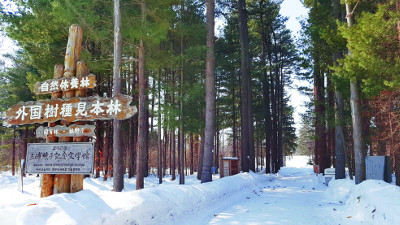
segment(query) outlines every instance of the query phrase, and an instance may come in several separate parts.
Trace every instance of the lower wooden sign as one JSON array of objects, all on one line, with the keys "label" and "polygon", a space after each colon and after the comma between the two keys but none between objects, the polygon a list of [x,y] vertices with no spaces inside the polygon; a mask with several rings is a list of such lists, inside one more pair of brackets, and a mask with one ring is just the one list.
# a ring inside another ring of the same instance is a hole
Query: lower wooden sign
[{"label": "lower wooden sign", "polygon": [[26,173],[35,174],[91,174],[93,170],[94,156],[94,142],[75,142],[73,143],[28,143],[26,166]]},{"label": "lower wooden sign", "polygon": [[41,138],[45,138],[49,136],[58,137],[80,137],[82,136],[91,137],[95,136],[95,126],[93,125],[78,125],[74,124],[69,126],[61,125],[57,125],[53,127],[45,127],[41,126],[36,129],[36,137]]}]

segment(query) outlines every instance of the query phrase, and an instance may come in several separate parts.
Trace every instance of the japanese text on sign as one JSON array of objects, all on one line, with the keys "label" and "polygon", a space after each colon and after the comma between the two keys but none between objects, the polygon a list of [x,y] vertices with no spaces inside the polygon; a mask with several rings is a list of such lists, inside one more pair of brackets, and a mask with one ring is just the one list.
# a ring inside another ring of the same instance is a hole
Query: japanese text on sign
[{"label": "japanese text on sign", "polygon": [[77,137],[86,136],[88,137],[95,136],[95,126],[93,125],[77,125],[76,124],[69,126],[61,125],[57,125],[53,127],[45,127],[41,126],[36,129],[36,137],[40,138],[44,138],[49,136],[62,137]]},{"label": "japanese text on sign", "polygon": [[94,158],[94,147],[93,143],[47,143],[45,144],[28,144],[26,168],[26,173],[36,173],[59,174],[92,174]]},{"label": "japanese text on sign", "polygon": [[36,123],[53,122],[60,120],[64,120],[69,122],[80,121],[87,121],[113,119],[124,119],[128,118],[136,113],[136,107],[130,106],[129,104],[132,100],[131,96],[121,95],[114,98],[104,98],[97,96],[82,98],[75,97],[65,100],[61,99],[57,99],[33,102],[21,103],[14,105],[11,109],[7,111],[7,123],[16,125]]},{"label": "japanese text on sign", "polygon": [[91,74],[90,75],[81,77],[76,77],[62,78],[49,80],[42,82],[37,82],[34,86],[34,92],[37,94],[46,94],[56,92],[74,90],[92,88],[96,87],[96,80],[95,75]]}]

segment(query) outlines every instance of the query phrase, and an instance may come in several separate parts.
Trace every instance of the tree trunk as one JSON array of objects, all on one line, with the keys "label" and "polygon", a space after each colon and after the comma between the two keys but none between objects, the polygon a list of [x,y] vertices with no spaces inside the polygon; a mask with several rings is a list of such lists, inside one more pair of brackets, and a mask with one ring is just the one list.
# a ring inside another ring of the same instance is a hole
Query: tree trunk
[{"label": "tree trunk", "polygon": [[205,143],[204,145],[205,140],[204,142],[205,136],[204,131],[203,131],[200,138],[201,139],[200,142],[200,148],[198,160],[198,168],[197,179],[200,180],[201,180],[202,176],[203,161],[204,155],[204,149]]},{"label": "tree trunk", "polygon": [[194,151],[194,142],[193,133],[190,133],[190,175],[192,175],[194,171],[193,159]]},{"label": "tree trunk", "polygon": [[[184,118],[183,111],[183,100],[184,102],[183,95],[183,85],[184,71],[183,42],[183,36],[181,36],[180,41],[180,47],[182,59],[181,61],[180,88],[180,122],[179,120],[180,140],[181,152],[179,160],[180,162],[179,179],[179,184],[184,184],[185,182],[185,173],[184,175],[185,161],[184,135],[183,122]],[[184,8],[184,0],[183,0],[181,6],[181,18],[183,18]]]},{"label": "tree trunk", "polygon": [[182,152],[181,139],[181,132],[179,128],[178,130],[178,135],[177,140],[178,138],[177,149],[177,154],[178,152],[177,158],[177,162],[178,176],[180,177],[181,173],[180,175],[182,165],[181,162],[181,156]]},{"label": "tree trunk", "polygon": [[[144,170],[144,177],[148,177],[149,171],[149,111],[146,106],[145,128],[145,153]],[[146,94],[146,102],[148,102],[148,97]],[[146,86],[146,91],[147,89],[147,84]]]},{"label": "tree trunk", "polygon": [[280,66],[280,74],[278,82],[279,84],[279,88],[278,107],[278,167],[279,165],[278,170],[283,166],[284,159],[283,144],[283,119],[282,121],[283,116],[283,112],[284,86],[284,77],[282,69],[282,66]]},{"label": "tree trunk", "polygon": [[176,151],[178,148],[178,154],[179,152],[179,145],[177,149],[176,146],[176,142],[175,133],[175,129],[172,133],[171,131],[170,137],[171,141],[170,142],[170,151],[171,165],[170,169],[172,177],[171,179],[174,180],[176,179]]},{"label": "tree trunk", "polygon": [[[26,175],[25,170],[26,166],[27,150],[28,138],[29,126],[27,125],[25,125],[24,139],[23,154],[22,159],[26,160],[25,161],[25,163],[23,165],[22,169],[22,173],[21,175],[25,177]],[[0,144],[1,146],[1,141]]]},{"label": "tree trunk", "polygon": [[335,163],[335,156],[334,158],[335,152],[335,128],[334,103],[335,105],[334,96],[334,85],[330,77],[328,77],[327,82],[327,104],[328,102],[327,118],[328,122],[327,123],[328,127],[327,128],[327,165],[326,165],[328,168]]},{"label": "tree trunk", "polygon": [[[163,157],[163,178],[166,174],[167,166],[167,151],[169,140],[168,133],[166,129],[165,128],[164,126],[164,145],[163,152],[164,150]],[[170,174],[171,172],[171,165],[170,167]],[[171,156],[171,151],[169,155]],[[171,157],[170,159],[170,164],[171,162]]]},{"label": "tree trunk", "polygon": [[96,126],[95,133],[96,137],[95,148],[95,160],[94,164],[95,172],[95,178],[99,178],[100,176],[101,164],[102,150],[102,146],[101,144],[103,140],[101,134],[101,127],[102,129],[101,121],[96,121]]},{"label": "tree trunk", "polygon": [[[163,180],[162,181],[163,175],[163,159],[162,149],[161,134],[161,71],[159,71],[158,88],[158,117],[157,121],[158,125],[158,132],[157,130],[158,136],[158,172],[159,184],[161,184]],[[153,94],[153,98],[154,100],[154,96]]]},{"label": "tree trunk", "polygon": [[[113,76],[113,80],[114,96],[117,96],[121,94],[121,65],[122,51],[121,22],[120,4],[120,0],[114,0],[114,57]],[[117,192],[121,192],[124,187],[124,169],[125,171],[123,156],[123,152],[121,136],[121,121],[114,119],[113,124],[113,187],[113,191]]]},{"label": "tree trunk", "polygon": [[[266,173],[271,173],[270,166],[270,158],[271,138],[271,134],[272,130],[271,123],[270,98],[270,94],[269,81],[267,72],[266,59],[266,49],[268,44],[266,32],[264,25],[261,28],[262,51],[261,57],[261,61],[264,65],[262,70],[263,74],[263,96],[264,118],[264,125],[265,139],[266,145],[265,143],[266,161]],[[264,12],[264,0],[260,1],[260,6],[262,11],[260,15],[260,21],[264,24],[263,18]]]},{"label": "tree trunk", "polygon": [[108,152],[108,160],[106,164],[107,166],[107,174],[110,179],[113,175],[113,120],[110,120],[109,123],[108,130],[109,136],[107,137],[108,139],[108,148],[107,146]]},{"label": "tree trunk", "polygon": [[335,133],[335,157],[336,155],[335,164],[335,179],[345,179],[345,157],[346,145],[343,133],[343,129],[342,129],[344,121],[344,106],[342,97],[340,92],[336,90],[336,103],[335,118],[336,122]]},{"label": "tree trunk", "polygon": [[15,158],[16,148],[15,150],[16,144],[16,126],[14,126],[13,133],[12,149],[12,176],[15,176]]},{"label": "tree trunk", "polygon": [[314,69],[314,91],[315,113],[315,155],[316,163],[319,167],[319,173],[323,172],[326,167],[326,148],[325,113],[325,105],[324,76],[320,69],[319,59],[316,59]]},{"label": "tree trunk", "polygon": [[232,139],[233,157],[237,157],[238,156],[237,151],[237,146],[236,141],[237,143],[236,136],[237,136],[236,131],[236,113],[235,88],[235,71],[233,71],[232,74],[232,113],[233,111],[232,116],[233,125],[232,132]]},{"label": "tree trunk", "polygon": [[215,24],[214,17],[214,12],[215,4],[214,0],[206,0],[206,13],[207,35],[207,48],[206,71],[206,112],[205,116],[206,120],[205,131],[204,154],[202,167],[201,182],[202,183],[208,182],[212,181],[212,176],[211,169],[213,158],[214,141],[213,139],[214,135],[214,131],[215,123],[214,125],[215,111],[215,83],[214,70],[215,66],[214,45],[214,28]]},{"label": "tree trunk", "polygon": [[[353,130],[354,153],[355,161],[355,183],[358,184],[366,179],[365,162],[366,151],[365,149],[362,131],[362,124],[360,104],[359,89],[357,80],[350,80],[351,107]],[[347,23],[350,28],[353,24],[353,16],[351,6],[346,2]],[[351,53],[349,50],[348,54],[351,55]]]},{"label": "tree trunk", "polygon": [[[334,128],[335,136],[334,145],[335,155],[335,159],[334,163],[335,167],[335,179],[346,179],[345,169],[346,161],[345,155],[346,149],[346,144],[343,132],[343,127],[345,126],[344,121],[344,102],[341,94],[338,89],[334,87],[335,97],[335,130]],[[339,20],[342,19],[340,7],[340,0],[335,0],[332,2],[334,10],[334,17]],[[338,52],[333,55],[334,60],[334,64],[336,64],[337,60],[344,56]]]},{"label": "tree trunk", "polygon": [[150,129],[150,134],[154,133],[153,132],[154,126],[154,120],[155,108],[154,110],[155,104],[155,85],[156,79],[153,79],[152,91],[152,95],[151,110],[151,116],[150,114],[151,118]]},{"label": "tree trunk", "polygon": [[250,169],[254,171],[254,139],[253,135],[252,112],[252,105],[251,82],[250,68],[249,45],[249,39],[247,21],[247,14],[245,0],[238,0],[239,14],[239,21],[240,29],[239,27],[241,50],[241,64],[242,90],[241,101],[242,113],[241,118],[242,122],[241,127],[242,125],[242,170],[247,173]]},{"label": "tree trunk", "polygon": [[104,174],[103,181],[105,181],[107,180],[108,170],[108,161],[109,143],[108,145],[110,138],[110,133],[109,131],[110,121],[106,121],[105,124],[106,125],[105,132],[106,135],[104,139],[103,140],[103,147],[104,145],[103,152],[103,163],[102,163],[104,171],[103,176]]},{"label": "tree trunk", "polygon": [[[144,188],[144,170],[145,168],[144,163],[145,157],[146,133],[145,135],[146,129],[146,114],[145,101],[146,97],[145,88],[145,83],[144,64],[145,66],[144,57],[144,48],[143,41],[144,40],[140,39],[139,56],[139,120],[138,118],[139,125],[137,158],[137,174],[136,189],[140,189]],[[142,12],[145,6],[142,2]]]},{"label": "tree trunk", "polygon": [[[276,170],[277,166],[277,115],[277,100],[276,102],[277,94],[277,84],[274,83],[274,76],[271,70],[270,83],[272,84],[270,85],[271,89],[271,102],[272,114],[272,118],[271,141],[271,161],[272,173],[277,173],[278,171]],[[270,65],[272,64],[271,62]]]}]

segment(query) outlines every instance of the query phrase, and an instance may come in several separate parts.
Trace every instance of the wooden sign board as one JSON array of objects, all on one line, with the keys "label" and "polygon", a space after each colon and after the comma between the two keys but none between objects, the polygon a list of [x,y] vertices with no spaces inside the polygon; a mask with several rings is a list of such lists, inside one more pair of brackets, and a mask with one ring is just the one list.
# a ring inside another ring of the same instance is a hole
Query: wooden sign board
[{"label": "wooden sign board", "polygon": [[39,101],[23,102],[17,104],[11,107],[6,113],[7,118],[4,122],[11,125],[17,125],[49,122],[50,123],[61,120],[69,122],[103,120],[116,119],[121,120],[126,119],[134,115],[137,111],[136,107],[128,105],[132,102],[132,96],[120,95],[113,98],[107,98],[96,96],[80,98],[76,97],[68,99],[56,99]]},{"label": "wooden sign board", "polygon": [[92,88],[96,87],[96,79],[95,75],[91,74],[90,75],[79,77],[67,77],[56,79],[47,80],[43,82],[39,82],[35,83],[34,88],[35,95],[36,94],[46,94],[63,91],[67,91],[85,89]]},{"label": "wooden sign board", "polygon": [[83,143],[76,142],[74,143],[44,143],[36,144],[29,143],[27,150],[26,169],[26,173],[43,174],[91,174],[93,170],[94,156],[94,143],[87,142]]},{"label": "wooden sign board", "polygon": [[57,125],[53,127],[45,127],[41,126],[36,129],[36,137],[41,138],[45,138],[49,136],[54,137],[83,137],[81,136],[91,137],[95,136],[95,126],[93,125],[74,125],[68,126],[61,125]]}]

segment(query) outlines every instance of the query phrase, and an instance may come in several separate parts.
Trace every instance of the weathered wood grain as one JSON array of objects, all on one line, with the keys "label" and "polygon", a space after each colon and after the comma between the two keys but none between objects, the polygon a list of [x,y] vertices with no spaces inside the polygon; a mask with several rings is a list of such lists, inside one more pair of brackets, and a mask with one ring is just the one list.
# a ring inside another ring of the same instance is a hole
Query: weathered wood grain
[{"label": "weathered wood grain", "polygon": [[[123,120],[132,117],[137,111],[136,106],[129,106],[132,100],[132,96],[122,95],[111,98],[106,98],[97,96],[85,97],[75,97],[67,99],[59,99],[25,102],[19,103],[11,107],[6,113],[6,123],[12,125],[32,124],[49,122],[50,123],[62,120],[69,122],[80,121],[108,120],[113,119]],[[65,109],[63,114],[63,109],[70,107],[70,112],[67,113]],[[36,109],[38,117],[33,116]]]},{"label": "weathered wood grain", "polygon": [[[53,192],[54,186],[54,174],[43,174],[41,178],[41,194],[40,196],[41,198],[53,195],[54,191]],[[64,66],[60,64],[56,64],[54,68],[54,72],[53,77],[56,79],[62,77],[64,69]],[[57,142],[58,138],[57,137],[53,135],[54,136],[49,136],[45,139],[47,143]],[[60,98],[62,93],[60,92],[55,92],[53,93],[51,99]],[[56,125],[53,123],[49,123],[49,127],[52,127]]]},{"label": "weathered wood grain", "polygon": [[82,31],[81,27],[75,24],[70,26],[69,31],[67,47],[65,56],[64,65],[65,66],[64,71],[64,77],[71,77],[75,75],[76,69],[76,65],[79,60],[81,51],[82,41]]}]

